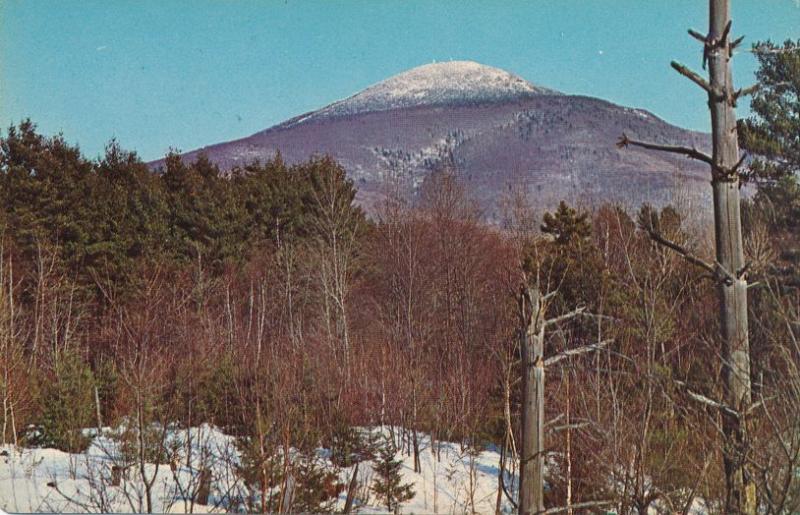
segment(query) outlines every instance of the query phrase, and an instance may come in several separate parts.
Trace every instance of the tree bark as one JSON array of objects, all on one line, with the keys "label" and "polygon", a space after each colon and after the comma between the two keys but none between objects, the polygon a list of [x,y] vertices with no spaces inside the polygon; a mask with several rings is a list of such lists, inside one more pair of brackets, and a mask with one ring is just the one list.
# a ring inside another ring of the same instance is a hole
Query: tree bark
[{"label": "tree bark", "polygon": [[519,511],[520,515],[530,515],[544,512],[543,488],[544,482],[544,396],[545,374],[543,352],[545,322],[544,318],[543,299],[538,287],[528,287],[520,296],[520,308],[522,319],[522,386],[523,390],[522,403],[522,450],[520,458],[520,474]]}]

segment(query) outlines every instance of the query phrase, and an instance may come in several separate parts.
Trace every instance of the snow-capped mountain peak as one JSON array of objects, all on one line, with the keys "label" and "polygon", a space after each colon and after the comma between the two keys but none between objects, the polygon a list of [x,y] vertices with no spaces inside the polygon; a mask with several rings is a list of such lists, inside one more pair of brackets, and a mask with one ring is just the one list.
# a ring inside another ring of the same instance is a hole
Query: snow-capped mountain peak
[{"label": "snow-capped mountain peak", "polygon": [[408,70],[369,87],[350,97],[332,104],[312,113],[289,121],[291,125],[311,119],[325,117],[420,106],[489,103],[528,98],[532,96],[547,94],[559,94],[555,91],[536,86],[520,77],[503,70],[471,61],[449,61],[427,64]]}]

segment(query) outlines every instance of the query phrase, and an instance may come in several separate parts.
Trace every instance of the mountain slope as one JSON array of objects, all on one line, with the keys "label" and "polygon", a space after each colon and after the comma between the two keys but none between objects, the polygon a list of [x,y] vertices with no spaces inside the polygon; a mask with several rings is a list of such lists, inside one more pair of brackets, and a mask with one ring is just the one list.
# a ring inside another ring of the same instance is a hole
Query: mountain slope
[{"label": "mountain slope", "polygon": [[246,138],[207,147],[185,154],[190,159],[202,152],[225,169],[268,158],[280,151],[288,162],[302,161],[314,154],[330,154],[342,164],[359,188],[359,200],[370,210],[386,191],[399,185],[414,194],[432,170],[446,166],[454,170],[485,209],[488,218],[499,217],[501,199],[510,189],[526,190],[541,208],[550,208],[562,199],[587,204],[613,200],[634,208],[645,201],[660,205],[677,201],[694,205],[708,197],[706,168],[687,159],[635,149],[618,150],[614,144],[623,131],[635,138],[708,148],[708,135],[680,129],[645,111],[619,106],[599,99],[567,95],[534,85],[505,71],[471,62],[454,62],[425,65],[397,75],[344,100],[300,116]]}]

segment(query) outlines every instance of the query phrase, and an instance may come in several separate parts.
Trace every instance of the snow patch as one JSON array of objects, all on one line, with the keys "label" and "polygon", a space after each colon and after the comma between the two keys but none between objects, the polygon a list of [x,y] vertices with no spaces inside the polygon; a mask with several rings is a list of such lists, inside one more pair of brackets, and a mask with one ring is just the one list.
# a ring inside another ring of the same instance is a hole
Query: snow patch
[{"label": "snow patch", "polygon": [[560,94],[553,90],[537,86],[517,76],[503,70],[471,61],[451,61],[424,65],[404,72],[371,86],[351,97],[334,103],[315,112],[290,120],[283,127],[292,126],[308,120],[329,117],[420,106],[444,105],[497,102],[529,98],[533,96],[545,94]]},{"label": "snow patch", "polygon": [[[104,428],[102,436],[95,436],[87,452],[72,454],[53,449],[21,448],[10,445],[0,446],[0,509],[9,512],[135,512],[144,510],[144,487],[135,469],[125,471],[119,486],[110,486],[113,465],[119,462],[120,447],[118,438],[111,438],[121,429]],[[250,494],[236,472],[241,459],[233,438],[210,425],[187,429],[169,429],[169,441],[179,453],[172,467],[168,464],[146,466],[148,478],[156,473],[153,489],[153,509],[155,513],[220,512],[240,508],[236,499]],[[495,513],[500,454],[494,449],[468,450],[455,443],[437,442],[433,447],[429,437],[419,434],[421,472],[414,472],[414,457],[400,449],[395,457],[402,461],[402,482],[412,484],[416,496],[401,507],[402,513]],[[200,468],[211,469],[212,481],[208,505],[192,504],[186,493],[197,489]],[[360,513],[385,513],[386,509],[373,494],[359,500],[355,510]],[[371,462],[363,462],[359,468],[358,480],[368,487],[358,490],[367,492],[375,476]],[[347,485],[352,475],[352,468],[337,469],[340,483]],[[506,471],[504,481],[513,491],[518,478]],[[500,507],[503,513],[513,513],[512,504],[503,496]],[[374,428],[361,430],[388,437],[390,428]],[[346,495],[344,491],[336,500],[337,511],[344,507]],[[325,449],[318,449],[319,457],[327,456]]]}]

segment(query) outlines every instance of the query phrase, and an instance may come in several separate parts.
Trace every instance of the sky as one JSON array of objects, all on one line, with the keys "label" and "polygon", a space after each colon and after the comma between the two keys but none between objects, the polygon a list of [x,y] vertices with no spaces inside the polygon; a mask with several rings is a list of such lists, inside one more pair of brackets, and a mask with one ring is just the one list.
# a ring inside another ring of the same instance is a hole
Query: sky
[{"label": "sky", "polygon": [[[183,151],[250,135],[296,115],[322,107],[409,68],[436,61],[471,60],[507,70],[537,84],[567,93],[594,96],[627,106],[647,109],[673,124],[701,131],[710,127],[704,92],[669,68],[673,58],[700,71],[702,46],[685,33],[689,27],[705,32],[709,7],[705,0],[587,0],[437,1],[161,0],[0,0],[0,128],[30,117],[44,134],[62,133],[69,142],[79,145],[88,157],[98,157],[112,137],[147,160],[160,158],[171,148]],[[800,0],[732,0],[733,36],[746,35],[746,46],[757,40],[800,39]],[[752,52],[740,52],[734,59],[734,79],[739,87],[752,84],[757,64]],[[747,115],[746,102],[740,103],[739,116]]]}]

